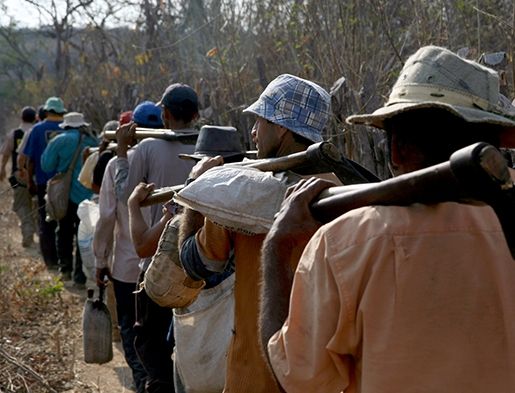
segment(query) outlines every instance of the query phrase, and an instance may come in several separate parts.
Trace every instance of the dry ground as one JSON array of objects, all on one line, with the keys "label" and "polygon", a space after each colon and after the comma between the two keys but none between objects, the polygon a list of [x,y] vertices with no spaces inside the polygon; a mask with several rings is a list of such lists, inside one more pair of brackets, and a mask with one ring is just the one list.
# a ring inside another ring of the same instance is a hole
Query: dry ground
[{"label": "dry ground", "polygon": [[0,280],[2,287],[0,294],[0,393],[6,392],[82,392],[86,393],[101,392],[132,392],[130,372],[124,361],[120,343],[114,343],[114,359],[105,365],[90,365],[83,362],[82,343],[82,311],[85,298],[85,290],[77,290],[66,285],[60,280],[56,272],[48,272],[39,256],[37,245],[27,249],[22,248],[17,219],[11,209],[11,192],[4,183],[0,187]]}]

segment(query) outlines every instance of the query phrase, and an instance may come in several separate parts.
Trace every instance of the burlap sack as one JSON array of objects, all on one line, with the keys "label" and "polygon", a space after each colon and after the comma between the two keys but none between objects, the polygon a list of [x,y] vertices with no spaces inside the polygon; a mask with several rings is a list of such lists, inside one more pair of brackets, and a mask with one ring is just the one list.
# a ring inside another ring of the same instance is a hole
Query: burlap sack
[{"label": "burlap sack", "polygon": [[212,221],[229,229],[244,233],[257,234],[268,232],[273,222],[275,215],[279,210],[287,189],[290,184],[288,178],[284,173],[275,175],[271,172],[263,172],[252,168],[223,166],[213,168],[206,172],[175,195],[174,199],[180,204],[199,212]]},{"label": "burlap sack", "polygon": [[72,174],[70,170],[63,173],[58,173],[48,180],[47,183],[46,193],[44,197],[45,201],[46,219],[47,222],[54,221],[59,221],[64,218],[67,212],[70,191],[72,178]]},{"label": "burlap sack", "polygon": [[157,251],[152,258],[151,262],[144,275],[143,285],[147,294],[154,302],[163,307],[175,308],[188,306],[196,299],[199,293],[205,285],[205,281],[196,281],[190,278],[184,271],[180,263],[178,245],[178,235],[180,216],[176,216],[168,221],[160,238]]}]

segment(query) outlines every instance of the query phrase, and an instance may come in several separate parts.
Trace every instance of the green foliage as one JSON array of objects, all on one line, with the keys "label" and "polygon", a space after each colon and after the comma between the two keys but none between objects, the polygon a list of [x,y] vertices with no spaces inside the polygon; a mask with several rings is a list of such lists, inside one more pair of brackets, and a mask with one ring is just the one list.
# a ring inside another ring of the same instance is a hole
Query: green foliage
[{"label": "green foliage", "polygon": [[64,283],[59,277],[55,276],[49,281],[41,282],[37,286],[37,292],[41,296],[45,298],[53,297],[61,293],[64,289]]}]

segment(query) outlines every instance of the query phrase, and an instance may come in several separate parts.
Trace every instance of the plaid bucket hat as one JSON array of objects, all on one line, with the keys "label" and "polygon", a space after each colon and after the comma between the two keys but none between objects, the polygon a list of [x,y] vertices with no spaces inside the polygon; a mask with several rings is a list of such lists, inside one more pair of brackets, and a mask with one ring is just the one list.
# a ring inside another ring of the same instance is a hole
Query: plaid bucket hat
[{"label": "plaid bucket hat", "polygon": [[355,115],[349,117],[345,120],[351,124],[365,124],[384,129],[384,120],[404,112],[426,108],[440,108],[448,111],[468,122],[493,124],[511,128],[515,126],[515,122],[509,117],[513,115],[513,108],[508,108],[500,93],[499,86],[499,78],[496,72],[475,62],[464,59],[444,48],[433,46],[427,46],[421,48],[407,60],[392,90],[388,100],[384,107],[378,109],[371,114]]},{"label": "plaid bucket hat", "polygon": [[246,113],[253,113],[285,128],[314,142],[319,142],[323,140],[321,133],[325,127],[330,117],[330,95],[321,87],[313,82],[288,74],[283,74],[274,79],[264,90],[257,101],[242,111]]}]

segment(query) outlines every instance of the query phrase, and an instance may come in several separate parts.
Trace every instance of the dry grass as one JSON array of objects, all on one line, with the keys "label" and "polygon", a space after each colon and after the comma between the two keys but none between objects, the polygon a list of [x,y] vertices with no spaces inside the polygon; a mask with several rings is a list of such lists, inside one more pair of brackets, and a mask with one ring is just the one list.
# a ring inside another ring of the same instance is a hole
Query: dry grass
[{"label": "dry grass", "polygon": [[103,366],[87,365],[82,361],[82,337],[81,326],[84,291],[76,292],[66,288],[55,272],[48,272],[40,258],[36,246],[27,250],[22,248],[15,215],[10,210],[10,193],[0,191],[0,280],[2,287],[0,294],[0,392],[75,392],[79,393],[127,391],[120,382],[120,374],[127,380],[126,373],[120,373],[124,366],[123,358],[119,351],[115,351],[115,361]]}]

